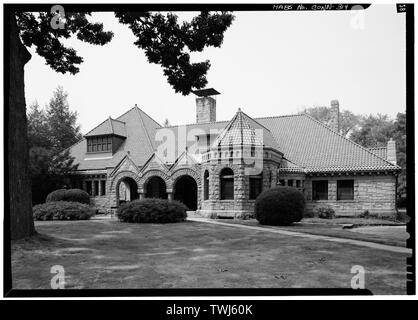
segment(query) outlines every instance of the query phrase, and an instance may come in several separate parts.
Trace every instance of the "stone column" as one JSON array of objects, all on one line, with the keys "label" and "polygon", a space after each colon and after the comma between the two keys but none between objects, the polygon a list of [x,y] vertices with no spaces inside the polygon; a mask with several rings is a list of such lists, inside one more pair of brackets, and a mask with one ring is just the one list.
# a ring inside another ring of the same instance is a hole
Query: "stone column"
[{"label": "stone column", "polygon": [[102,194],[102,185],[101,180],[99,180],[98,187],[98,196],[101,196]]},{"label": "stone column", "polygon": [[85,192],[87,189],[87,184],[86,180],[83,180],[82,183],[82,188]]},{"label": "stone column", "polygon": [[139,200],[145,199],[145,194],[143,189],[139,188],[137,190],[139,196]]},{"label": "stone column", "polygon": [[96,193],[95,180],[90,181],[92,182],[92,196],[94,197]]},{"label": "stone column", "polygon": [[169,202],[170,201],[174,200],[173,199],[173,189],[166,189],[167,194]]}]

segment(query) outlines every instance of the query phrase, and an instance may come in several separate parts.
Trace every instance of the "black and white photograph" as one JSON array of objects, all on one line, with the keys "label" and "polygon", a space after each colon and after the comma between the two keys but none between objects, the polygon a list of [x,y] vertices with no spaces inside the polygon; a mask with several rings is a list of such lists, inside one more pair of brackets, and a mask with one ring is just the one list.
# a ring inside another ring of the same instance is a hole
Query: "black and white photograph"
[{"label": "black and white photograph", "polygon": [[[174,296],[402,296],[415,295],[414,74],[414,4],[303,3],[231,4],[212,3],[192,4],[135,3],[119,4],[110,3],[51,3],[3,4],[4,38],[3,186],[4,212],[3,293],[4,297],[105,296],[119,297]],[[187,307],[173,305],[163,311],[168,315],[200,317],[204,314],[253,316],[251,305]]]}]

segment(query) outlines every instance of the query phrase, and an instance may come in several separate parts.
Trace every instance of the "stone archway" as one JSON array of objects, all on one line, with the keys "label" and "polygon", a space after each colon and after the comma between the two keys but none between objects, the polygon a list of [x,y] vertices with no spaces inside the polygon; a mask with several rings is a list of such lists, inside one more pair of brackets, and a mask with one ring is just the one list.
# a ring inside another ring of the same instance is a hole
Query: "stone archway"
[{"label": "stone archway", "polygon": [[129,177],[125,177],[121,179],[117,182],[116,189],[116,197],[117,203],[118,205],[124,203],[139,199],[138,187],[137,183],[133,178]]},{"label": "stone archway", "polygon": [[187,206],[189,210],[193,211],[197,210],[198,202],[198,187],[197,183],[194,178],[189,175],[182,175],[175,181],[173,190],[174,192],[174,200],[180,201]]},{"label": "stone archway", "polygon": [[138,189],[139,185],[139,177],[136,173],[129,171],[121,171],[115,175],[111,181],[109,189],[112,201],[112,206],[119,206],[120,194],[120,187],[122,183],[129,189],[129,193],[136,199],[139,198]]},{"label": "stone archway", "polygon": [[167,199],[168,195],[167,196],[167,191],[166,182],[159,176],[152,176],[146,181],[144,185],[145,197],[148,198],[154,198]]}]

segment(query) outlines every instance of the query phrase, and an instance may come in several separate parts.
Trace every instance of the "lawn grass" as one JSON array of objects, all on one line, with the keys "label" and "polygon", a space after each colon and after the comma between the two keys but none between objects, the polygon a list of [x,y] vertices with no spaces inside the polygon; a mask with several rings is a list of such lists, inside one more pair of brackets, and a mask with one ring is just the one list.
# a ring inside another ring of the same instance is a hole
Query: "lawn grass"
[{"label": "lawn grass", "polygon": [[29,240],[15,241],[12,246],[12,262],[13,288],[34,289],[50,288],[51,270],[52,265],[61,265],[65,268],[66,288],[113,288],[316,288],[349,288],[352,275],[350,271],[353,265],[362,265],[366,270],[366,287],[376,294],[406,294],[406,254],[397,253],[326,241],[314,241],[304,238],[195,222],[188,222],[172,224],[129,224],[111,220],[93,220],[89,221],[59,221],[35,222],[39,236]]},{"label": "lawn grass", "polygon": [[405,223],[397,221],[378,218],[360,218],[346,217],[342,217],[331,219],[325,219],[314,217],[316,218],[303,218],[302,222],[307,223],[311,223],[328,224],[333,225],[352,224],[356,226],[379,226],[400,225],[405,225]]},{"label": "lawn grass", "polygon": [[[395,223],[378,224],[377,222],[387,221],[386,220],[376,219],[371,219],[349,218],[350,220],[343,218],[330,219],[308,218],[304,218],[301,222],[292,224],[291,226],[274,226],[262,225],[255,219],[244,220],[240,219],[218,219],[222,222],[234,224],[243,224],[245,225],[279,229],[306,233],[310,234],[357,240],[366,241],[395,246],[406,247],[406,241],[409,237],[409,234],[407,233],[405,224],[400,223],[394,224]],[[383,229],[389,226],[399,226],[391,232],[365,232],[361,232],[362,227],[374,227]],[[344,224],[354,224],[357,228],[349,229],[343,229]],[[372,220],[378,220],[374,224]]]}]

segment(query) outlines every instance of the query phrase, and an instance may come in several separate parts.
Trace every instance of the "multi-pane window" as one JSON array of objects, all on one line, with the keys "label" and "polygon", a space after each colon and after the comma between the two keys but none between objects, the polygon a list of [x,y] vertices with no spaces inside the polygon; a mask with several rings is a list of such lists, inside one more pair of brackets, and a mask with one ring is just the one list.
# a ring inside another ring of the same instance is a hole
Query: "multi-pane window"
[{"label": "multi-pane window", "polygon": [[94,196],[98,196],[99,194],[99,189],[98,191],[99,187],[99,181],[95,180],[97,181],[94,181]]},{"label": "multi-pane window", "polygon": [[110,136],[101,136],[97,137],[91,137],[87,138],[87,152],[108,152],[112,150],[112,137]]},{"label": "multi-pane window", "polygon": [[259,176],[250,176],[249,179],[250,188],[249,191],[249,199],[251,200],[256,199],[259,194],[261,193],[262,189],[262,175],[257,175]]},{"label": "multi-pane window", "polygon": [[354,200],[354,180],[338,180],[337,183],[337,200]]},{"label": "multi-pane window", "polygon": [[328,200],[328,181],[326,180],[319,180],[315,181],[312,181],[312,200]]},{"label": "multi-pane window", "polygon": [[221,172],[220,176],[221,188],[221,200],[233,200],[234,198],[234,174],[231,168],[224,168]]},{"label": "multi-pane window", "polygon": [[101,185],[101,190],[100,195],[102,196],[106,195],[106,180],[102,180],[100,181]]},{"label": "multi-pane window", "polygon": [[92,181],[86,181],[86,189],[85,191],[90,195],[92,195]]}]

